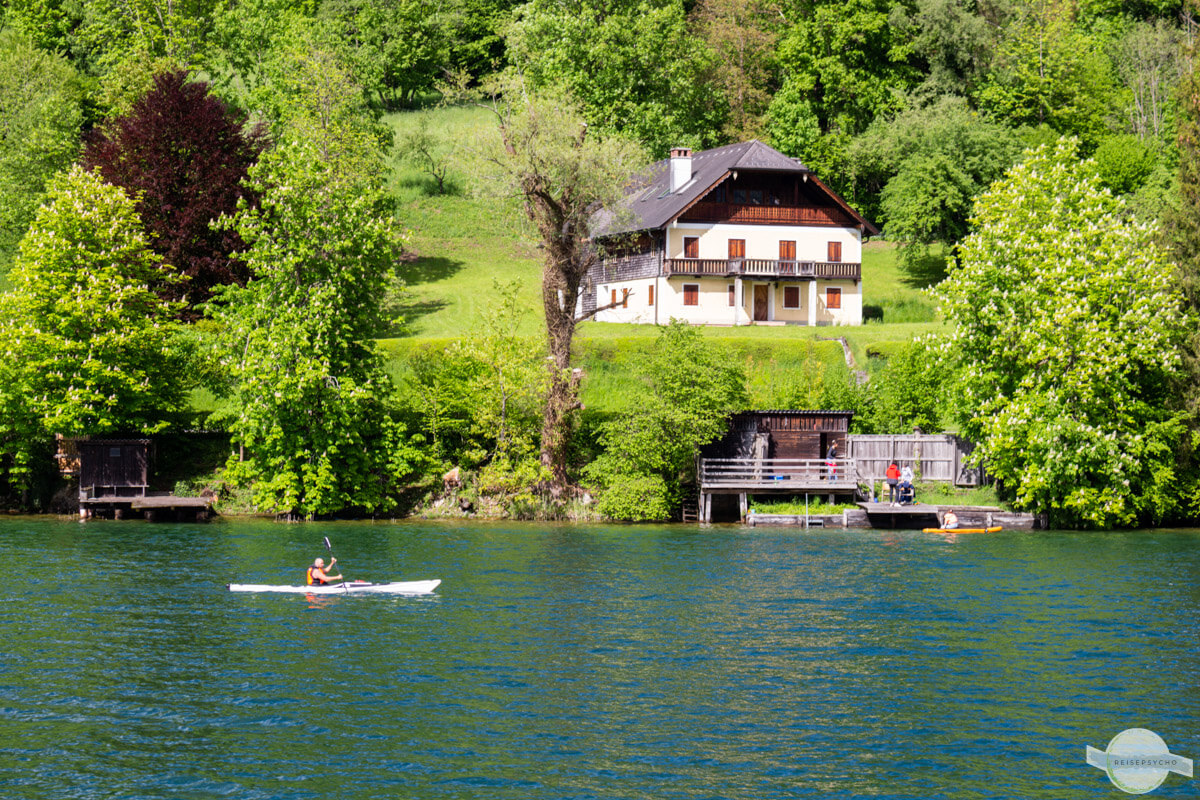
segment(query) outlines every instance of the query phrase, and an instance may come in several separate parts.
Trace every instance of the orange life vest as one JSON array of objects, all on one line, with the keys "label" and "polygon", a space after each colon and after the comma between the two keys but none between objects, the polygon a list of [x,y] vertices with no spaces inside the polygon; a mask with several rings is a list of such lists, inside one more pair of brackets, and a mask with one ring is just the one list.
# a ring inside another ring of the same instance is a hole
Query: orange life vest
[{"label": "orange life vest", "polygon": [[320,584],[324,584],[325,580],[319,580],[314,577],[314,573],[315,567],[311,566],[306,570],[306,585]]}]

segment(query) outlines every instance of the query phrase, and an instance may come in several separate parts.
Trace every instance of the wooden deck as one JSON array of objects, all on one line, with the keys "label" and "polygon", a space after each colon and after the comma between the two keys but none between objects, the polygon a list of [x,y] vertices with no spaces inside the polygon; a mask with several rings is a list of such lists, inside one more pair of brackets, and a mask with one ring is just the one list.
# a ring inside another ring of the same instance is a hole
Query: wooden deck
[{"label": "wooden deck", "polygon": [[184,497],[163,495],[80,497],[80,519],[102,518],[125,519],[141,517],[149,521],[173,520],[204,521],[210,518],[214,513],[212,509],[214,499],[206,497]]},{"label": "wooden deck", "polygon": [[700,491],[710,493],[793,494],[837,494],[854,493],[858,487],[856,465],[852,459],[835,459],[832,472],[825,459],[763,459],[741,458],[705,458],[700,461],[699,475]]}]

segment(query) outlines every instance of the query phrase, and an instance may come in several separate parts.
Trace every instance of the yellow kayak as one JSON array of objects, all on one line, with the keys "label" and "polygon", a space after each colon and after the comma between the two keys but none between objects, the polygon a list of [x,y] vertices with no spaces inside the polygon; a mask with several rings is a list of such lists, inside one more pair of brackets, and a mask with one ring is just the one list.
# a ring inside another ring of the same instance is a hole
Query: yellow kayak
[{"label": "yellow kayak", "polygon": [[995,526],[986,528],[956,528],[952,529],[938,528],[925,528],[922,532],[929,533],[947,533],[951,534],[964,533],[992,533],[1002,531],[1002,526]]}]

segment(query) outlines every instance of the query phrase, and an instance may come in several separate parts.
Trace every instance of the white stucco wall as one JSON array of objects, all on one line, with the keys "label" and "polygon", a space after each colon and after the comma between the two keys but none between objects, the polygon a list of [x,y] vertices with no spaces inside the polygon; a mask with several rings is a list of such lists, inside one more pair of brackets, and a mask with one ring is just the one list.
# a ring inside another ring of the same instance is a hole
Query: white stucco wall
[{"label": "white stucco wall", "polygon": [[[742,280],[740,304],[732,307],[728,304],[729,287],[737,284],[730,278],[676,276],[668,278],[648,279],[600,284],[596,290],[597,307],[609,304],[615,289],[619,299],[626,288],[630,291],[627,307],[620,306],[596,313],[596,321],[650,324],[666,324],[673,318],[684,320],[691,324],[716,325],[752,325],[755,286],[763,286],[768,292],[768,322],[800,325],[811,325],[810,304],[815,305],[815,318],[818,325],[861,324],[862,304],[861,285],[849,280],[815,280],[815,298],[811,297],[814,281],[768,281]],[[826,304],[828,286],[842,289],[841,309],[829,309]],[[789,285],[799,289],[799,308],[784,308],[785,290]],[[698,304],[692,307],[684,304],[685,285],[698,285]],[[649,303],[651,286],[655,303]]]}]

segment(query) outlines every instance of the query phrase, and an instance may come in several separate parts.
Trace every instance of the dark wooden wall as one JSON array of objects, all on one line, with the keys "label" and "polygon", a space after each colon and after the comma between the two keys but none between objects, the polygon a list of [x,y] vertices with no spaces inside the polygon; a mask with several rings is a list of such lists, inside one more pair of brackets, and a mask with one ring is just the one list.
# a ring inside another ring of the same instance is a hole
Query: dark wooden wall
[{"label": "dark wooden wall", "polygon": [[80,461],[80,488],[138,489],[146,487],[148,483],[150,452],[150,442],[145,440],[90,440],[78,442]]},{"label": "dark wooden wall", "polygon": [[730,420],[728,433],[720,440],[703,448],[702,456],[708,458],[751,458],[754,433],[761,431],[768,433],[770,445],[767,458],[823,459],[830,444],[837,440],[840,457],[847,456],[847,438],[852,411],[781,411],[744,412],[733,415]]}]

